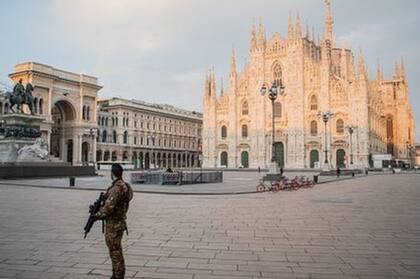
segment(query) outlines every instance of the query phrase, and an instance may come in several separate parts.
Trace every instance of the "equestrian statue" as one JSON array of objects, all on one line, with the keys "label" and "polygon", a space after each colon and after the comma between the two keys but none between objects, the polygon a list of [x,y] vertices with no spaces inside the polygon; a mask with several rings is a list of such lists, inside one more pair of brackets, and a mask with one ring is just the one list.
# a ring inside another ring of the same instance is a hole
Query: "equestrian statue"
[{"label": "equestrian statue", "polygon": [[[10,104],[10,109],[13,113],[17,112],[18,113],[24,113],[23,111],[23,107],[22,105],[26,104],[29,108],[31,115],[35,114],[34,113],[33,110],[33,98],[32,93],[34,89],[31,83],[28,82],[26,85],[26,89],[22,83],[22,79],[19,79],[19,82],[15,84],[14,89],[13,87],[13,92],[7,92],[6,94],[6,98]],[[17,108],[16,112],[14,109],[15,105]]]}]

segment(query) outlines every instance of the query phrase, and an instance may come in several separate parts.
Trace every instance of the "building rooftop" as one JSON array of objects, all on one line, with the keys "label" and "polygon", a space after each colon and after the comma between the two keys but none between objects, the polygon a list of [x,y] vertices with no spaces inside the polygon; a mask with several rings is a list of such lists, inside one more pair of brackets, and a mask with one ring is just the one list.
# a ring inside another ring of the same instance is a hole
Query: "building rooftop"
[{"label": "building rooftop", "polygon": [[53,76],[58,78],[67,80],[75,82],[79,82],[93,85],[98,86],[98,78],[90,75],[82,74],[75,73],[64,70],[58,69],[48,65],[35,62],[26,62],[15,65],[14,72],[9,75],[10,77],[18,73],[31,71],[40,73]]},{"label": "building rooftop", "polygon": [[147,110],[154,112],[165,113],[183,117],[195,118],[198,120],[202,120],[203,115],[201,112],[186,110],[187,109],[178,108],[172,105],[164,104],[149,103],[144,101],[133,99],[130,100],[122,98],[117,97],[113,97],[113,98],[101,100],[99,101],[99,105],[103,107],[118,106],[124,106],[131,107],[136,109],[140,109]]}]

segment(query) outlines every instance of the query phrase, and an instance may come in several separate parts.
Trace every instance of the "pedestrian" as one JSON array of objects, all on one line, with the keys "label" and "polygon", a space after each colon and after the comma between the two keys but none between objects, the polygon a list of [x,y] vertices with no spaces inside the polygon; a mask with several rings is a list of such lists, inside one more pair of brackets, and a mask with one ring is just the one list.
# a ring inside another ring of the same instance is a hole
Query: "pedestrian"
[{"label": "pedestrian", "polygon": [[105,197],[106,199],[104,205],[95,216],[96,219],[101,220],[105,220],[105,238],[112,264],[112,271],[113,271],[111,279],[123,279],[125,275],[125,266],[121,242],[124,231],[128,233],[126,221],[126,215],[129,207],[129,203],[133,196],[133,192],[131,186],[122,179],[123,170],[122,165],[114,163],[111,168],[111,173],[112,185],[107,190]]},{"label": "pedestrian", "polygon": [[339,167],[337,167],[337,177],[341,177],[340,176],[341,171]]},{"label": "pedestrian", "polygon": [[261,169],[259,165],[258,167],[258,173],[262,172],[261,171]]}]

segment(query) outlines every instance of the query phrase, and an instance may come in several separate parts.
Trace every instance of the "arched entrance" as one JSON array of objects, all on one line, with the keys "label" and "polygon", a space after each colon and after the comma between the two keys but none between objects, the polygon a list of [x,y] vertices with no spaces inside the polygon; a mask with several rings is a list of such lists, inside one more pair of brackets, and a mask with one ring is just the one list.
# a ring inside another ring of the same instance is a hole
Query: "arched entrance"
[{"label": "arched entrance", "polygon": [[104,156],[103,160],[105,161],[109,161],[110,159],[110,151],[106,151],[104,152]]},{"label": "arched entrance", "polygon": [[311,150],[310,155],[310,168],[315,168],[315,163],[318,162],[319,162],[319,154],[318,150]]},{"label": "arched entrance", "polygon": [[338,149],[336,153],[336,166],[339,168],[343,168],[347,167],[345,165],[345,151],[342,149]]},{"label": "arched entrance", "polygon": [[136,169],[137,167],[138,169],[138,160],[137,153],[135,150],[132,155],[132,163]]},{"label": "arched entrance", "polygon": [[102,161],[103,160],[102,157],[102,150],[97,150],[96,155],[97,153],[96,157],[97,161]]},{"label": "arched entrance", "polygon": [[82,164],[84,165],[88,164],[89,160],[89,143],[87,142],[83,142],[82,145]]},{"label": "arched entrance", "polygon": [[281,142],[276,142],[274,145],[274,156],[275,160],[280,168],[283,168],[284,166],[284,144]]},{"label": "arched entrance", "polygon": [[249,168],[249,155],[248,151],[242,151],[241,156],[241,164],[243,168]]},{"label": "arched entrance", "polygon": [[73,164],[73,139],[72,141],[71,139],[67,141],[67,162],[71,164]]},{"label": "arched entrance", "polygon": [[54,105],[51,110],[51,116],[53,123],[51,127],[50,142],[50,154],[55,157],[60,159],[66,162],[73,163],[73,139],[66,137],[66,135],[71,133],[66,133],[66,129],[70,128],[67,123],[76,120],[76,113],[74,108],[72,104],[68,101],[62,100],[58,100]]},{"label": "arched entrance", "polygon": [[150,153],[146,152],[148,153],[145,153],[145,169],[150,169]]},{"label": "arched entrance", "polygon": [[220,156],[220,165],[223,166],[228,167],[228,153],[225,151],[223,151]]}]

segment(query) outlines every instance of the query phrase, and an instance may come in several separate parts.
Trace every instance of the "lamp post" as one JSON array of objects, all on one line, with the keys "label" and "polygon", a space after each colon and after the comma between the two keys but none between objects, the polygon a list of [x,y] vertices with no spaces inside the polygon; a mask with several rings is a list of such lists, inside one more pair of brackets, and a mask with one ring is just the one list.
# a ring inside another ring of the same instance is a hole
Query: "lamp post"
[{"label": "lamp post", "polygon": [[324,150],[325,154],[325,158],[324,163],[327,168],[329,168],[328,154],[328,150],[327,145],[328,145],[327,134],[327,124],[329,120],[330,119],[331,119],[333,115],[334,114],[329,111],[325,111],[327,112],[320,112],[318,113],[318,117],[319,117],[323,120],[324,124],[324,128],[325,146]]},{"label": "lamp post", "polygon": [[[96,128],[90,128],[89,131],[89,133],[91,137],[93,142],[92,143],[92,149],[91,154],[92,162],[95,167],[97,159],[96,156],[96,142],[98,138],[99,138],[98,133],[99,130]],[[95,159],[95,160],[92,159],[96,158]],[[86,159],[88,159],[87,157]]]},{"label": "lamp post", "polygon": [[349,129],[348,130],[350,137],[350,164],[352,167],[354,163],[353,160],[353,155],[352,140],[352,136],[356,128],[357,127],[349,126],[345,128]]},{"label": "lamp post", "polygon": [[154,145],[156,136],[154,135],[148,135],[147,138],[150,139],[151,139],[152,143],[151,151],[151,155],[149,159],[150,160],[149,164],[149,168],[150,170],[150,166],[154,161],[153,166],[154,168],[155,166],[156,160],[155,160],[153,152],[154,150]]},{"label": "lamp post", "polygon": [[408,159],[409,161],[409,165],[411,169],[411,167],[412,162],[411,155],[413,146],[407,141],[406,143]]},{"label": "lamp post", "polygon": [[261,95],[265,95],[268,90],[268,98],[270,99],[272,106],[272,153],[270,169],[270,173],[278,173],[278,166],[275,160],[275,106],[275,101],[279,95],[277,94],[284,95],[285,91],[285,88],[283,84],[281,78],[278,83],[277,81],[272,82],[271,88],[268,89],[266,84],[263,84],[260,90]]}]

